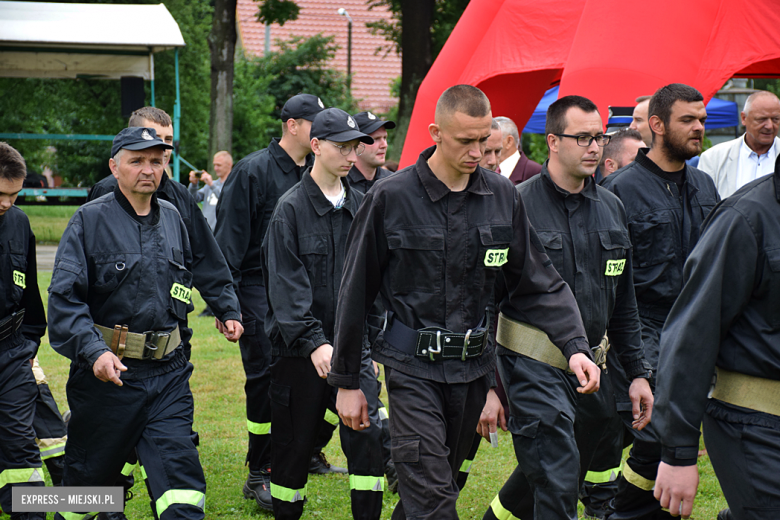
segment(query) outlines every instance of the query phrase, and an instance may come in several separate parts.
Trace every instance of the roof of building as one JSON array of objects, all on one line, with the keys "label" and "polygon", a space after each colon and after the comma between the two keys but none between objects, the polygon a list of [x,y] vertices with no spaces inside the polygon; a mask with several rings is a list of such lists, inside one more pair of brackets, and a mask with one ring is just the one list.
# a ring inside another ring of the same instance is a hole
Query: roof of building
[{"label": "roof of building", "polygon": [[[287,41],[293,36],[310,37],[322,32],[326,36],[334,35],[338,50],[328,66],[346,73],[347,65],[347,18],[337,13],[339,8],[345,8],[353,20],[352,47],[352,94],[359,102],[361,109],[386,112],[398,102],[390,93],[390,83],[401,74],[401,58],[393,51],[386,53],[387,41],[380,35],[372,35],[365,24],[372,21],[391,18],[391,14],[386,8],[369,10],[365,0],[297,0],[300,10],[299,19],[280,26],[276,24],[271,25],[271,51],[278,50],[277,40]],[[265,47],[265,26],[256,19],[258,4],[253,0],[238,0],[237,15],[240,43],[248,54],[263,56]],[[378,47],[383,47],[382,51],[376,52]]]}]

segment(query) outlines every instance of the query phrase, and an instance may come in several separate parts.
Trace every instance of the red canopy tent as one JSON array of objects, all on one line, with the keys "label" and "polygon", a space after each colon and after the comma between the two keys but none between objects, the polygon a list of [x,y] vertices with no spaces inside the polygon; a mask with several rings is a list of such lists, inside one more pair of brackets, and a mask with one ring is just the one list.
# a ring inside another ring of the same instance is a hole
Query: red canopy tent
[{"label": "red canopy tent", "polygon": [[707,101],[732,77],[780,77],[780,14],[776,0],[658,0],[651,5],[621,0],[589,0],[585,5],[560,84],[560,95],[578,94],[593,100],[606,115],[608,106],[633,106],[637,96],[652,94],[660,87],[673,82],[685,83],[698,89]]},{"label": "red canopy tent", "polygon": [[578,94],[593,99],[606,117],[608,106],[632,106],[636,97],[652,93],[659,87],[672,82],[686,83],[699,89],[707,102],[730,77],[780,77],[780,14],[776,0],[657,0],[653,5],[622,0],[578,0],[570,2],[541,2],[529,0],[472,0],[419,89],[401,159],[401,166],[412,164],[421,151],[432,144],[427,127],[434,119],[435,104],[442,91],[453,85],[463,83],[480,87],[490,98],[494,115],[507,115],[522,129],[545,91],[560,79],[560,95]]},{"label": "red canopy tent", "polygon": [[472,0],[419,88],[400,163],[404,166],[414,163],[421,151],[433,144],[427,126],[434,121],[435,104],[443,91],[456,84],[470,84],[481,88],[491,100],[494,115],[504,115],[513,119],[522,128],[546,90],[560,79],[585,1],[578,0],[553,4],[536,0]]}]

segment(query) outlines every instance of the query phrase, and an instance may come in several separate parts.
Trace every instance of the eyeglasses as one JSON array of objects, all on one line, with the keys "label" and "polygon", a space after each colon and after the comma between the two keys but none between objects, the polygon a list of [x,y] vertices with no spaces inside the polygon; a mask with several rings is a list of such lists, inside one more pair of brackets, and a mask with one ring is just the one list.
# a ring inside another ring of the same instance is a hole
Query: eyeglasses
[{"label": "eyeglasses", "polygon": [[340,150],[342,156],[349,156],[353,149],[358,157],[365,151],[365,143],[360,143],[356,146],[351,146],[341,145],[328,141],[334,146]]},{"label": "eyeglasses", "polygon": [[577,144],[582,147],[589,147],[594,139],[599,147],[604,147],[610,142],[611,136],[602,134],[597,136],[585,135],[554,134],[559,137],[565,137],[572,138],[577,140]]}]

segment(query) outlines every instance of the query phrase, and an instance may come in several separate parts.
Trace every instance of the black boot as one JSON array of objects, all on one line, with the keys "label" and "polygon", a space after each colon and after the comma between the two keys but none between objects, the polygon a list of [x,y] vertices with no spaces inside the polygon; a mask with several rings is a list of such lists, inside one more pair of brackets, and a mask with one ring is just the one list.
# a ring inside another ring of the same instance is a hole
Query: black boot
[{"label": "black boot", "polygon": [[248,478],[243,488],[244,499],[254,499],[258,506],[263,509],[269,511],[273,511],[272,497],[270,491],[271,479],[270,466],[263,470],[255,471],[250,470]]},{"label": "black boot", "polygon": [[97,514],[96,520],[128,520],[123,512],[105,512]]},{"label": "black boot", "polygon": [[344,468],[333,466],[328,462],[323,452],[319,452],[318,454],[313,455],[310,462],[309,473],[312,474],[324,474],[337,473],[344,474],[348,473],[348,470]]}]

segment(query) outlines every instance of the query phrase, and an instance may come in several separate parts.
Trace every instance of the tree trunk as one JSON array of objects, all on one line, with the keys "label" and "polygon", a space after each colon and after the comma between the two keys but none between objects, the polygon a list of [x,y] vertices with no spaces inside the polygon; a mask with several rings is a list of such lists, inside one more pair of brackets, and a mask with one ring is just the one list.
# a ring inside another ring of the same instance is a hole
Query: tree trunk
[{"label": "tree trunk", "polygon": [[234,59],[237,35],[236,30],[236,14],[237,0],[215,0],[212,28],[208,39],[211,58],[211,103],[209,127],[209,168],[211,168],[213,156],[216,152],[224,150],[232,153],[233,101]]},{"label": "tree trunk", "polygon": [[402,60],[402,76],[400,89],[399,110],[399,119],[410,116],[419,86],[432,65],[432,43],[431,30],[435,9],[435,0],[400,0],[402,29],[401,38]]}]

